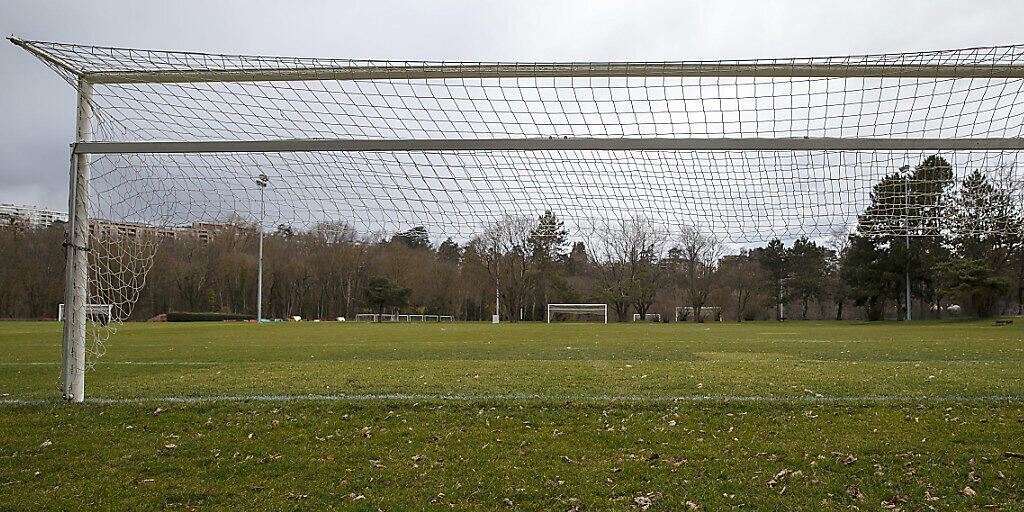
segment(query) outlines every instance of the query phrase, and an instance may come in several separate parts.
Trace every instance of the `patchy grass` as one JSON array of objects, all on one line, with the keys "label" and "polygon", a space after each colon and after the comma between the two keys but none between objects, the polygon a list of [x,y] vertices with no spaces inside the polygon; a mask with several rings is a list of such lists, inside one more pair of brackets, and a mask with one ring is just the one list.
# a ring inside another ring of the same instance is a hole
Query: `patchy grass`
[{"label": "patchy grass", "polygon": [[1024,328],[992,326],[992,322],[931,322],[888,324],[794,322],[696,325],[486,324],[136,324],[124,326],[86,381],[89,397],[111,401],[69,405],[54,401],[60,328],[54,323],[0,323],[0,429],[0,510],[246,509],[251,510],[404,510],[430,507],[487,510],[789,510],[972,509],[1024,510],[1024,459],[1005,455],[1024,451]]}]

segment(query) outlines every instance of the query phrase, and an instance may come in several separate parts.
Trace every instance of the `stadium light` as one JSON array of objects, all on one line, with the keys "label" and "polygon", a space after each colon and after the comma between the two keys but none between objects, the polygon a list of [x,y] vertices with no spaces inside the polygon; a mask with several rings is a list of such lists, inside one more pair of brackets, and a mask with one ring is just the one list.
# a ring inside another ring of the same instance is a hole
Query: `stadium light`
[{"label": "stadium light", "polygon": [[263,228],[265,217],[264,190],[269,183],[269,179],[266,175],[261,173],[255,180],[260,192],[260,219],[258,229],[259,233],[258,252],[258,271],[257,294],[257,323],[262,323],[262,279],[263,257]]},{"label": "stadium light", "polygon": [[900,168],[901,172],[905,173],[904,185],[905,193],[905,219],[906,229],[905,236],[906,258],[905,267],[906,289],[905,306],[906,304],[905,321],[911,321],[911,300],[910,295],[911,291],[910,276],[910,223],[909,208],[910,196],[909,192],[911,175],[909,165],[905,165]]}]

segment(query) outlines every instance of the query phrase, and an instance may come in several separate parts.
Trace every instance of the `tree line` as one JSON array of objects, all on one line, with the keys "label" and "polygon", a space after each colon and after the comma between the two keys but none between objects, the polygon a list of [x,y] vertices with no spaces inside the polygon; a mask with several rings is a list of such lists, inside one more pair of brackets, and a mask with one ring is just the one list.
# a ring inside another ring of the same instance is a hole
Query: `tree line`
[{"label": "tree line", "polygon": [[[488,226],[478,237],[460,243],[449,238],[434,244],[422,226],[385,238],[371,238],[342,223],[323,223],[303,232],[284,225],[264,237],[264,317],[333,318],[400,308],[403,313],[451,315],[460,320],[485,320],[495,313],[496,291],[504,321],[544,320],[548,303],[606,303],[612,321],[657,313],[664,320],[674,319],[677,306],[700,312],[715,306],[725,320],[904,318],[909,273],[911,311],[915,318],[933,318],[956,314],[983,316],[1024,313],[1024,215],[1020,207],[1020,191],[1009,187],[1013,183],[976,171],[957,181],[948,162],[934,155],[913,168],[898,169],[875,184],[854,232],[821,240],[800,238],[787,243],[777,240],[729,255],[715,235],[692,227],[672,229],[641,217],[618,219],[585,240],[571,239],[556,211],[547,211],[535,218],[507,217]],[[217,232],[206,242],[187,237],[159,240],[149,273],[131,317],[139,321],[168,311],[255,313],[258,232],[249,225]],[[6,227],[0,235],[0,318],[53,318],[63,295],[63,225],[37,229]],[[715,320],[716,314],[686,316],[689,321]]]}]

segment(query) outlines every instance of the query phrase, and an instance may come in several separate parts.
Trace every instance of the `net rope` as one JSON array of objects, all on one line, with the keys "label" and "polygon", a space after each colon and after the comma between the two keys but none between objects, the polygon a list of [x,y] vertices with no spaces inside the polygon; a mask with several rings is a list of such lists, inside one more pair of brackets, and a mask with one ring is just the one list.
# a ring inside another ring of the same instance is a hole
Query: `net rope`
[{"label": "net rope", "polygon": [[[559,138],[617,139],[628,138],[924,138],[943,139],[1020,138],[1024,127],[1023,77],[1024,45],[924,52],[812,58],[626,63],[484,63],[264,57],[142,50],[15,40],[75,86],[84,78],[93,83],[93,139],[100,142],[431,139],[448,140]],[[671,234],[693,229],[732,244],[751,244],[773,239],[815,238],[850,233],[871,200],[872,188],[885,177],[912,169],[937,151],[911,150],[555,150],[403,151],[346,151],[114,154],[92,155],[90,218],[109,224],[93,233],[90,302],[114,304],[116,321],[128,318],[150,268],[159,237],[152,229],[195,224],[260,223],[260,192],[252,180],[261,173],[269,177],[262,228],[284,224],[300,231],[329,221],[380,236],[423,226],[432,239],[469,240],[507,217],[535,217],[549,209],[563,220],[571,238],[585,240],[628,219],[643,218]],[[1016,149],[939,151],[956,180],[979,170],[1021,207],[1023,182]],[[865,228],[877,234],[933,235],[941,232],[947,215],[939,208],[907,209],[898,205],[874,212],[879,222]],[[906,189],[909,203],[931,201],[943,188],[926,183]],[[1013,222],[994,222],[983,228],[993,234],[1015,228]],[[97,327],[93,336],[98,351],[108,331]],[[759,76],[744,76],[743,68],[760,68]]]}]

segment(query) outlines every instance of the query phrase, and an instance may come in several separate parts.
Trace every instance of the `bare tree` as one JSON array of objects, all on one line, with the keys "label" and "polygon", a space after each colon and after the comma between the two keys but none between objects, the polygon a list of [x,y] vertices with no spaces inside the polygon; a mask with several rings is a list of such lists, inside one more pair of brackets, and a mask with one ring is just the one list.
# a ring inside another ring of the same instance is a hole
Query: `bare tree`
[{"label": "bare tree", "polygon": [[716,270],[718,261],[723,251],[723,247],[720,241],[713,236],[703,234],[696,229],[687,227],[683,230],[680,237],[679,243],[673,252],[677,255],[683,295],[683,302],[689,305],[694,313],[694,322],[702,322],[700,313],[701,309],[707,302],[708,297],[717,284]]},{"label": "bare tree", "polygon": [[643,317],[652,306],[659,290],[663,286],[664,269],[661,263],[666,241],[665,234],[648,219],[640,217],[633,217],[621,221],[602,231],[597,241],[590,246],[596,271],[600,295],[611,304],[619,320],[626,321],[631,307]]},{"label": "bare tree", "polygon": [[764,280],[759,263],[747,251],[743,251],[739,254],[723,256],[719,261],[719,274],[721,282],[734,302],[737,322],[742,322],[751,304],[751,300],[764,286]]},{"label": "bare tree", "polygon": [[529,239],[533,230],[536,226],[533,220],[527,217],[515,216],[508,216],[488,227],[478,241],[480,262],[494,281],[501,299],[501,304],[511,322],[519,319],[519,309],[523,307],[532,288],[533,280]]}]

